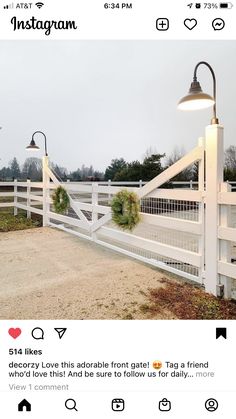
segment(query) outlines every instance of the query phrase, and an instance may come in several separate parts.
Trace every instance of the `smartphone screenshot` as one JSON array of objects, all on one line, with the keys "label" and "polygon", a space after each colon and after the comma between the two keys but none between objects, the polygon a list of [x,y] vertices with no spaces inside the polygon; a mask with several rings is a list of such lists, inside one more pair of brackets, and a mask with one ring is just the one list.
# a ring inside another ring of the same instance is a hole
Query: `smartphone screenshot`
[{"label": "smartphone screenshot", "polygon": [[5,419],[48,418],[114,419],[118,418],[235,419],[236,287],[236,133],[235,103],[236,91],[236,3],[140,0],[109,2],[98,0],[45,0],[37,2],[21,2],[0,0],[0,372],[0,416]]}]

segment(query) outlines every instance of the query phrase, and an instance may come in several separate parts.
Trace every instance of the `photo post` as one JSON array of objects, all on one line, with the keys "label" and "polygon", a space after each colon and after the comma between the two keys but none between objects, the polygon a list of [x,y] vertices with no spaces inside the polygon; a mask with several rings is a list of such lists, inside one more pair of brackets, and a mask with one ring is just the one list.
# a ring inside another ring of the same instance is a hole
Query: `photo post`
[{"label": "photo post", "polygon": [[55,416],[63,419],[71,416],[109,418],[119,415],[128,418],[153,418],[165,416],[179,418],[234,418],[236,327],[236,128],[235,109],[236,33],[235,29],[236,3],[200,3],[147,1],[119,2],[46,0],[34,3],[2,2],[0,17],[0,60],[1,66],[0,113],[0,337],[2,344],[0,349],[2,412],[4,418]]}]

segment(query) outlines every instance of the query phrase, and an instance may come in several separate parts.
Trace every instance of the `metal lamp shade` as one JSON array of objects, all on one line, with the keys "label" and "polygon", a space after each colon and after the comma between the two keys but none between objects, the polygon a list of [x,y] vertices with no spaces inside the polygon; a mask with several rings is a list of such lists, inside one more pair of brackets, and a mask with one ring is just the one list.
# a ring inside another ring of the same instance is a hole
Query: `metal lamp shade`
[{"label": "metal lamp shade", "polygon": [[181,110],[198,110],[207,108],[212,106],[216,103],[212,96],[203,92],[199,83],[199,82],[195,81],[191,84],[190,89],[188,95],[187,95],[180,100],[178,104],[178,109]]},{"label": "metal lamp shade", "polygon": [[178,109],[181,110],[187,110],[191,111],[203,109],[208,108],[214,105],[215,103],[213,99],[210,95],[202,93],[200,94],[188,95],[184,97],[179,101],[178,105]]},{"label": "metal lamp shade", "polygon": [[39,147],[38,147],[33,139],[32,139],[29,146],[26,147],[27,150],[38,150],[41,148]]}]

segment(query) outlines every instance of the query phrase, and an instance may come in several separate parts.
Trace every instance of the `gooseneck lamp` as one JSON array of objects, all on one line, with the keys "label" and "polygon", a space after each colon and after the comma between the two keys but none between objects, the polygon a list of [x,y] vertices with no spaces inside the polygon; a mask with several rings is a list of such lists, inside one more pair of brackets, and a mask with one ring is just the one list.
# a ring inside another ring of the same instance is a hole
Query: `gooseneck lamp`
[{"label": "gooseneck lamp", "polygon": [[30,142],[29,146],[26,147],[27,150],[39,150],[40,148],[41,147],[37,146],[35,142],[34,137],[36,134],[42,134],[44,138],[45,144],[45,156],[48,156],[47,149],[47,139],[45,134],[41,131],[35,131],[32,136],[31,142]]},{"label": "gooseneck lamp", "polygon": [[[211,66],[205,61],[200,61],[196,66],[194,70],[193,81],[191,84],[188,94],[181,99],[178,104],[178,109],[183,110],[198,110],[206,108],[213,106],[213,117],[211,120],[211,124],[219,124],[219,121],[216,115],[216,79],[215,74]],[[197,72],[200,65],[205,65],[210,71],[212,75],[213,81],[213,96],[203,92],[200,84],[197,79]]]}]

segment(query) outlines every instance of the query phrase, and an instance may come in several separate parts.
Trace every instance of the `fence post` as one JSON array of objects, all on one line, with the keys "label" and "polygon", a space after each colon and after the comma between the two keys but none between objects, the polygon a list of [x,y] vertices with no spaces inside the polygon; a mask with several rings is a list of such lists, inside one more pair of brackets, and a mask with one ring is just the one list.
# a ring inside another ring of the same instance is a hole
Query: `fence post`
[{"label": "fence post", "polygon": [[49,225],[49,221],[48,214],[50,206],[50,205],[48,202],[49,196],[50,198],[50,193],[48,193],[49,182],[50,180],[47,170],[48,164],[49,163],[48,156],[44,156],[43,159],[42,163],[43,175],[43,225],[44,227]]},{"label": "fence post", "polygon": [[[69,215],[69,208],[67,208],[66,213],[66,215]],[[66,183],[70,183],[70,179],[68,179],[67,178]]]},{"label": "fence post", "polygon": [[[98,183],[92,183],[92,223],[95,223],[98,219],[98,214],[95,210],[94,206],[98,205]],[[93,232],[92,235],[92,239],[95,241],[97,238],[96,232]]]},{"label": "fence post", "polygon": [[139,187],[142,188],[142,180],[139,180]]},{"label": "fence post", "polygon": [[[30,207],[31,205],[30,195],[31,189],[30,185],[31,183],[30,179],[27,179],[27,207]],[[27,210],[27,217],[28,219],[31,218],[31,211],[29,210]]]},{"label": "fence post", "polygon": [[220,190],[221,183],[223,182],[224,148],[223,139],[223,127],[218,125],[211,125],[206,128],[206,214],[205,218],[206,222],[205,237],[205,252],[206,274],[205,287],[206,291],[216,296],[217,294],[217,286],[220,282],[218,271],[219,249],[218,231],[219,215],[218,194]]},{"label": "fence post", "polygon": [[[199,247],[199,251],[201,255],[201,266],[199,270],[199,278],[201,278],[202,285],[205,281],[205,207],[203,194],[205,189],[205,151],[203,151],[202,155],[202,159],[198,162],[198,191],[202,193],[202,196],[201,201],[199,204],[199,220],[198,220],[202,227],[201,230],[201,234],[199,237],[199,241],[198,243]],[[200,137],[198,141],[198,146],[203,148],[203,150],[205,150],[205,139],[204,137]]]},{"label": "fence post", "polygon": [[17,179],[14,179],[14,216],[17,216],[18,215],[17,200]]},{"label": "fence post", "polygon": [[[110,204],[112,195],[109,193],[108,196],[108,204]],[[108,189],[111,185],[111,179],[109,179],[108,182]]]},{"label": "fence post", "polygon": [[[227,240],[219,240],[219,258],[221,261],[231,263],[231,258],[232,254],[231,253],[231,242]],[[231,206],[229,205],[220,205],[220,226],[227,227],[231,226],[230,225],[231,217]],[[224,297],[227,298],[231,298],[232,286],[232,278],[227,277],[222,275],[220,275],[220,283],[225,286],[224,287]],[[231,192],[231,186],[230,184],[225,182],[221,184],[221,192]]]}]

